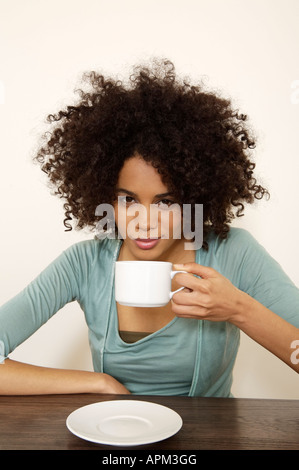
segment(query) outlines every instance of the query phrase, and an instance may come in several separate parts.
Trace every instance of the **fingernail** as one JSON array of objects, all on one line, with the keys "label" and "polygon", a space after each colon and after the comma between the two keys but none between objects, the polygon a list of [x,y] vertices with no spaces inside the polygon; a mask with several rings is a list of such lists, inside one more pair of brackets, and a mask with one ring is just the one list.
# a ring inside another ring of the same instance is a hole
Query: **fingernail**
[{"label": "fingernail", "polygon": [[174,264],[174,267],[178,269],[180,269],[184,268],[185,265],[183,264]]}]

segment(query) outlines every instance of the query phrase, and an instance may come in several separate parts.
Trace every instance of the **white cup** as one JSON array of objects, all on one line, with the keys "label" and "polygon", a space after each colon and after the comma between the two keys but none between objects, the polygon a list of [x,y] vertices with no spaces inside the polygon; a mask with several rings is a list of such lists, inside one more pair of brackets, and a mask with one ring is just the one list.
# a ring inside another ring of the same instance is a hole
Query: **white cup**
[{"label": "white cup", "polygon": [[182,289],[182,287],[173,292],[171,290],[171,281],[175,275],[181,272],[185,273],[185,271],[172,271],[172,263],[168,262],[152,261],[117,261],[115,264],[115,298],[118,303],[128,306],[145,307],[160,307],[166,305],[171,299],[174,294]]}]

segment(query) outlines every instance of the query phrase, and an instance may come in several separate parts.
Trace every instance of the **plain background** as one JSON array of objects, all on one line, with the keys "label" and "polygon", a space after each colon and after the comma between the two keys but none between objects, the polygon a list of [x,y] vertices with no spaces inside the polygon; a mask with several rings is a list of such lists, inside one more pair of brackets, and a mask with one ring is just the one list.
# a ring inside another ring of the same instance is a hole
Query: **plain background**
[{"label": "plain background", "polygon": [[[179,74],[191,77],[194,82],[204,78],[207,88],[221,90],[225,97],[232,98],[236,108],[248,115],[258,138],[255,158],[260,181],[269,188],[272,197],[269,202],[262,202],[246,209],[245,216],[234,224],[248,229],[282,266],[294,282],[299,286],[298,251],[298,209],[299,189],[298,180],[299,68],[298,64],[299,24],[299,0],[6,0],[0,0],[0,217],[1,236],[0,251],[0,305],[18,292],[67,247],[76,242],[91,237],[89,232],[64,232],[62,201],[51,195],[42,171],[31,162],[41,134],[45,129],[45,117],[77,99],[74,89],[80,87],[81,74],[92,69],[126,79],[133,65],[157,57],[166,57],[173,61]],[[65,307],[10,356],[18,360],[53,367],[92,369],[83,314],[76,303]],[[298,375],[243,334],[235,370],[233,392],[237,397],[299,398]]]}]

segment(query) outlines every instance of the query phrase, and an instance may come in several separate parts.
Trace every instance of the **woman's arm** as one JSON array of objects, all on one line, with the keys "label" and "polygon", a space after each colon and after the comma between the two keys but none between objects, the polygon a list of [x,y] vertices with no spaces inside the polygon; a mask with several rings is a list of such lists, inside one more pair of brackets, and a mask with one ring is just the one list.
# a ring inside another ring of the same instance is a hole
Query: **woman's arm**
[{"label": "woman's arm", "polygon": [[34,366],[8,359],[1,363],[1,358],[5,358],[20,344],[28,338],[42,325],[66,304],[74,300],[80,300],[80,289],[89,284],[89,273],[95,257],[95,243],[77,243],[66,250],[47,267],[24,289],[0,307],[0,395],[53,394],[84,393],[105,393],[126,394],[130,393],[125,387],[112,377],[103,373],[72,370],[66,370]]},{"label": "woman's arm", "polygon": [[98,373],[86,371],[57,369],[35,366],[7,359],[0,365],[0,395],[28,395],[51,394],[65,394],[96,393],[119,394],[129,394],[130,392],[120,383],[112,377],[104,373]]},{"label": "woman's arm", "polygon": [[236,317],[233,323],[254,340],[274,354],[298,373],[299,373],[299,361],[292,360],[294,350],[292,345],[294,341],[299,340],[299,329],[292,325],[282,318],[277,315],[247,294],[241,292],[242,296],[242,302],[240,297],[239,313]]},{"label": "woman's arm", "polygon": [[[299,373],[299,364],[292,360],[293,354],[292,344],[299,339],[299,329],[271,311],[256,300],[237,288],[226,278],[213,269],[193,263],[188,263],[183,265],[175,265],[175,269],[186,271],[191,274],[176,274],[176,281],[186,288],[173,296],[172,301],[172,311],[179,317],[204,319],[212,321],[227,321],[235,325],[254,340],[274,354]],[[192,273],[200,277],[194,277]]]}]

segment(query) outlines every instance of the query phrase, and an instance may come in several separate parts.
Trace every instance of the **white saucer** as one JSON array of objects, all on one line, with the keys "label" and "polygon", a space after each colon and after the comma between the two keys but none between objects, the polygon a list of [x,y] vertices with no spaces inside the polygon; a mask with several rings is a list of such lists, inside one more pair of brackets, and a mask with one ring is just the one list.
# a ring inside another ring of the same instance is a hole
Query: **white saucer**
[{"label": "white saucer", "polygon": [[76,410],[69,415],[66,421],[67,428],[75,435],[83,439],[96,443],[121,446],[132,446],[152,443],[163,440],[173,435],[179,431],[182,426],[183,422],[179,414],[167,407],[154,403],[136,400],[113,400],[100,402],[84,406]]}]

